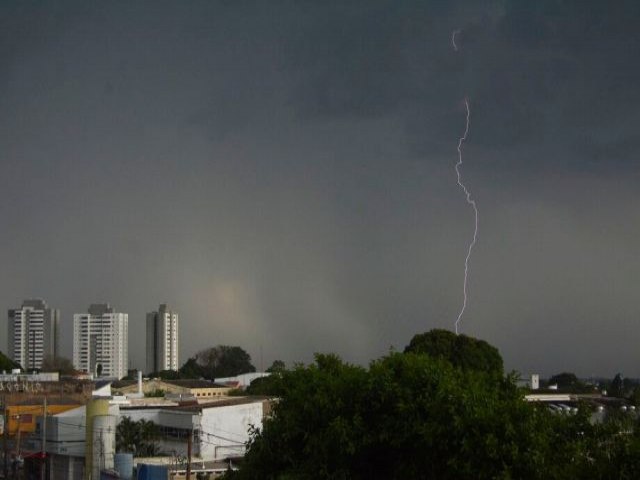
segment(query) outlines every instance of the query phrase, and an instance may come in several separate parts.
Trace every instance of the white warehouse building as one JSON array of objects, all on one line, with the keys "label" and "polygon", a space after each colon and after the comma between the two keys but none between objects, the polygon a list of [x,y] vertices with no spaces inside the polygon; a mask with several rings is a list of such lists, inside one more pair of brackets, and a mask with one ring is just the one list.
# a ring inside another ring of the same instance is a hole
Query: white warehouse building
[{"label": "white warehouse building", "polygon": [[193,433],[193,456],[206,461],[218,460],[244,455],[252,427],[261,428],[263,417],[269,414],[271,401],[266,399],[243,397],[235,397],[228,400],[189,406],[149,408],[141,408],[137,406],[120,405],[120,417],[128,417],[134,421],[142,419],[153,422],[160,427],[159,450],[173,453],[187,455],[187,436]]}]

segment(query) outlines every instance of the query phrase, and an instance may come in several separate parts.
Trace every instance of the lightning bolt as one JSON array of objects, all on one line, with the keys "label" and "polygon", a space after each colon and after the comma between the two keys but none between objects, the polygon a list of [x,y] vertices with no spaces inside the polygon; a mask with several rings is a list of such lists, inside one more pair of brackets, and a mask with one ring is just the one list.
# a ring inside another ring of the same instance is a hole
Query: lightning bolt
[{"label": "lightning bolt", "polygon": [[456,37],[461,31],[462,30],[458,29],[452,32],[451,42],[455,52],[459,51],[458,50],[458,47],[456,43]]},{"label": "lightning bolt", "polygon": [[[466,202],[473,208],[475,220],[473,238],[468,247],[467,254],[465,258],[463,293],[463,303],[461,309],[455,322],[455,333],[459,334],[459,325],[466,308],[468,296],[467,288],[469,272],[469,263],[473,248],[476,244],[478,231],[478,211],[476,203],[471,196],[471,194],[463,182],[460,168],[463,162],[462,151],[463,145],[467,138],[470,124],[470,107],[468,98],[465,98],[464,103],[466,111],[466,117],[464,133],[459,139],[457,148],[458,156],[458,160],[455,166],[457,178],[457,183],[464,193],[466,198]],[[454,51],[458,52],[458,47],[456,43],[456,37],[460,30],[454,30],[452,34],[451,40]]]}]

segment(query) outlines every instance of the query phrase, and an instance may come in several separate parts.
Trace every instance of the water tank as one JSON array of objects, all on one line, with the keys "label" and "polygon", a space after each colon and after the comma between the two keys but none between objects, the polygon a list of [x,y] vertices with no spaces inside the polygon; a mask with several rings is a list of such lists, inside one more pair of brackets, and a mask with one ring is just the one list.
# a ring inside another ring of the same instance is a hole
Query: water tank
[{"label": "water tank", "polygon": [[[86,405],[86,446],[92,445],[94,436],[93,435],[93,428],[94,418],[99,415],[107,415],[109,410],[109,401],[104,399],[93,399]],[[85,456],[85,472],[93,472],[93,455],[89,454],[89,449],[87,449],[87,453]]]},{"label": "water tank", "polygon": [[133,453],[116,453],[114,459],[114,467],[116,471],[120,474],[120,478],[124,480],[131,480],[133,476]]},{"label": "water tank", "polygon": [[169,471],[167,466],[161,465],[138,464],[137,469],[138,472],[137,477],[138,480],[152,480],[165,479],[169,478]]},{"label": "water tank", "polygon": [[91,448],[93,461],[92,464],[93,478],[99,478],[101,471],[105,469],[113,469],[114,465],[115,443],[116,419],[116,415],[96,415],[93,419],[93,435]]}]

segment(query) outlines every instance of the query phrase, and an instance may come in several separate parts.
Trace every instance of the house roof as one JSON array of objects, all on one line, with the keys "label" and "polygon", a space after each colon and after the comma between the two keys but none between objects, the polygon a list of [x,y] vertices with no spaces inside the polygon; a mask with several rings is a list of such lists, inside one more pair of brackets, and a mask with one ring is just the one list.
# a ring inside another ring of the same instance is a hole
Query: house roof
[{"label": "house roof", "polygon": [[204,409],[221,407],[256,403],[260,403],[273,400],[269,397],[263,396],[242,396],[238,397],[228,397],[211,402],[188,405],[182,405],[174,408],[177,410],[190,411],[200,411]]},{"label": "house roof", "polygon": [[120,380],[112,382],[112,388],[121,388],[132,385],[137,384],[137,380]]},{"label": "house roof", "polygon": [[[193,389],[194,388],[230,388],[226,385],[220,384],[207,380],[199,379],[186,379],[172,380],[156,378],[149,380],[144,381],[146,382],[155,382],[158,384],[168,384],[183,388]],[[112,383],[112,388],[116,389],[120,389],[137,385],[137,380],[121,380]]]},{"label": "house roof", "polygon": [[208,380],[196,379],[182,379],[178,380],[163,380],[164,383],[172,384],[178,386],[186,388],[229,388],[225,385],[219,384],[212,382]]},{"label": "house roof", "polygon": [[[64,396],[48,396],[48,404],[50,408],[53,405],[79,405],[82,403],[76,398]],[[12,401],[11,405],[7,405],[8,409],[14,406],[36,406],[38,407],[43,406],[42,401],[42,397],[38,397],[31,396],[20,399]]]}]

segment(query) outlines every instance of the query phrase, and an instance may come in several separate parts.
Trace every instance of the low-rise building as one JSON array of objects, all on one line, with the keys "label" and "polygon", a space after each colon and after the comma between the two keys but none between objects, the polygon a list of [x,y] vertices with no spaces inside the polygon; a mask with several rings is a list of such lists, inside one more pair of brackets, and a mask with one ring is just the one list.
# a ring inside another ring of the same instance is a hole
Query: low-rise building
[{"label": "low-rise building", "polygon": [[[112,426],[94,427],[91,442],[87,426],[87,407],[83,406],[47,417],[46,438],[45,448],[48,455],[48,480],[69,479],[80,480],[86,470],[114,464],[115,452],[105,453],[112,434],[115,435],[116,426],[125,416],[134,421],[144,420],[152,422],[158,426],[160,436],[155,440],[158,451],[164,455],[165,463],[174,464],[172,471],[182,471],[178,464],[183,465],[188,453],[187,449],[188,437],[192,437],[192,462],[201,462],[202,473],[218,474],[222,466],[206,463],[244,456],[252,427],[261,428],[263,419],[270,411],[270,399],[251,397],[229,397],[210,402],[185,406],[164,399],[146,398],[123,399],[123,397],[100,400],[109,404],[109,409],[94,415],[95,419],[108,416],[117,418]],[[31,451],[40,451],[40,435],[34,435],[32,439]],[[42,417],[35,432],[42,433]],[[89,454],[94,455],[90,463],[85,456]]]},{"label": "low-rise building", "polygon": [[[6,408],[6,418],[8,418],[8,435],[27,434],[36,432],[36,421],[38,417],[42,417],[44,413],[44,407],[43,403],[36,404],[33,401],[18,405],[8,405]],[[76,399],[51,399],[47,405],[46,410],[48,415],[54,415],[74,409],[81,406]]]},{"label": "low-rise building", "polygon": [[[147,379],[142,381],[142,392],[146,395],[162,392],[166,394],[178,394],[186,396],[192,396],[199,400],[214,399],[227,396],[232,387],[204,380],[173,380]],[[121,395],[135,394],[139,390],[138,382],[134,380],[122,381],[112,383],[112,390]]]},{"label": "low-rise building", "polygon": [[265,372],[253,372],[249,373],[246,373],[231,377],[217,378],[215,382],[223,385],[227,385],[231,387],[244,390],[256,379],[266,377],[271,375],[271,373]]},{"label": "low-rise building", "polygon": [[220,460],[244,455],[252,428],[261,428],[264,417],[269,414],[271,401],[265,398],[243,397],[230,397],[225,400],[188,406],[152,408],[136,406],[120,406],[120,416],[126,416],[135,421],[142,420],[151,421],[158,425],[161,433],[158,442],[160,451],[174,455],[183,456],[187,455],[187,439],[189,435],[193,436],[192,456],[204,460]]}]

